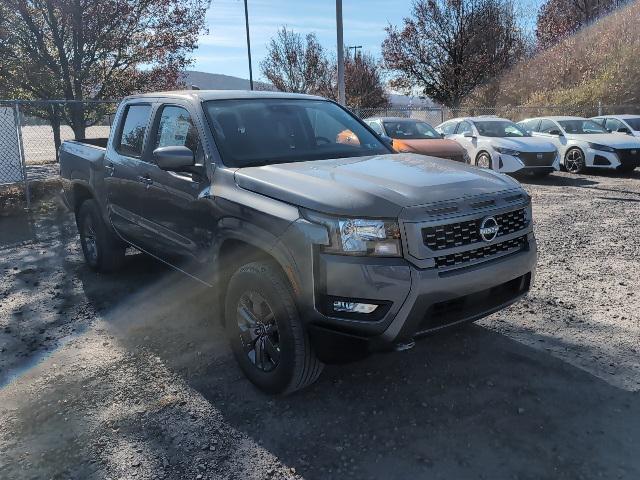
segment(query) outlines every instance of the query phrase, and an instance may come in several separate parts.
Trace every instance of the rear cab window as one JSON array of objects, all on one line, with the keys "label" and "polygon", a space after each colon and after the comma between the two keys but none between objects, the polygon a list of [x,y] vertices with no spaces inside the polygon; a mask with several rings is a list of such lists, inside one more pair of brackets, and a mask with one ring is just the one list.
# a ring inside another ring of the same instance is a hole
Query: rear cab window
[{"label": "rear cab window", "polygon": [[133,104],[125,107],[119,133],[115,143],[115,150],[120,154],[128,157],[141,158],[142,156],[144,141],[149,122],[151,111],[151,105],[147,104]]}]

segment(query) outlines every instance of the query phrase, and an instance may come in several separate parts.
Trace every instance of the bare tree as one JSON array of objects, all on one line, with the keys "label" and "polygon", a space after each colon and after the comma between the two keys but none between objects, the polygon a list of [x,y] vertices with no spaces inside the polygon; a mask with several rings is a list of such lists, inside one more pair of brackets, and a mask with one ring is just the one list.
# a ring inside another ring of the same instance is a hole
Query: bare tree
[{"label": "bare tree", "polygon": [[456,107],[471,90],[497,75],[520,59],[526,50],[526,40],[518,24],[511,0],[415,0],[412,17],[404,19],[402,28],[387,26],[387,36],[382,45],[384,65],[394,76],[391,85],[407,91],[417,88],[420,93],[448,106]]},{"label": "bare tree", "polygon": [[388,97],[386,93],[381,69],[375,59],[371,54],[367,53],[358,54],[353,57],[349,56],[346,51],[345,56],[345,79],[346,101],[350,107],[369,108],[376,108],[388,106]]},{"label": "bare tree", "polygon": [[324,50],[313,33],[307,34],[304,38],[299,34],[292,31],[283,26],[269,44],[266,58],[260,64],[260,68],[263,75],[280,91],[299,93],[322,94],[326,95],[331,89],[331,79],[332,75],[330,63],[325,54]]},{"label": "bare tree", "polygon": [[[189,62],[188,55],[197,45],[198,36],[204,29],[204,16],[210,0],[0,0],[0,89],[30,99],[61,98],[78,102],[114,98],[142,90],[175,87],[179,82],[181,72]],[[84,138],[89,113],[81,103],[76,103],[67,113],[67,120],[77,138]]]}]

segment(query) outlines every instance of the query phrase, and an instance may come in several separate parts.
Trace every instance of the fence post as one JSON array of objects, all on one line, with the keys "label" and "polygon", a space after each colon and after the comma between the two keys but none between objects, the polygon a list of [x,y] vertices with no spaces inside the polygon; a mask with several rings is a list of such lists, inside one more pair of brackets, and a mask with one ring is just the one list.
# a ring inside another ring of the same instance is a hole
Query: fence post
[{"label": "fence post", "polygon": [[14,110],[15,114],[15,120],[17,131],[18,138],[21,163],[24,185],[25,192],[26,204],[27,209],[30,209],[30,192],[28,180],[27,176],[26,163],[26,159],[24,151],[22,132],[21,115],[20,111],[19,102],[16,102]]},{"label": "fence post", "polygon": [[600,99],[598,102],[598,116],[601,116],[603,114],[602,111],[602,103]]},{"label": "fence post", "polygon": [[441,123],[444,123],[445,117],[444,111],[444,107],[442,106],[440,107]]}]

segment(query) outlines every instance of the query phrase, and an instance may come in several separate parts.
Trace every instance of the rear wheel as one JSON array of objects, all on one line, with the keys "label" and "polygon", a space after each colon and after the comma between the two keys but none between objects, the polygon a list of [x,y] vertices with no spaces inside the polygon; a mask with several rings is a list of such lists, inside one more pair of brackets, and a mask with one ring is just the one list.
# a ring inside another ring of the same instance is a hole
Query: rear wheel
[{"label": "rear wheel", "polygon": [[92,270],[102,272],[111,272],[120,269],[124,263],[125,252],[126,246],[121,242],[104,222],[101,215],[98,203],[94,200],[86,200],[81,205],[76,215],[76,220],[80,236],[81,245],[86,263]]},{"label": "rear wheel", "polygon": [[300,319],[293,297],[289,283],[277,264],[270,261],[258,261],[243,266],[234,274],[229,282],[225,304],[225,325],[233,353],[243,372],[252,383],[267,393],[278,393],[287,394],[303,388],[314,382],[322,371],[323,365],[317,358],[311,346],[307,333]]},{"label": "rear wheel", "polygon": [[492,167],[492,160],[490,155],[486,152],[481,152],[477,155],[476,160],[476,166],[482,168],[491,169]]},{"label": "rear wheel", "polygon": [[566,170],[570,173],[577,174],[582,173],[586,170],[586,166],[584,154],[579,148],[571,148],[565,155],[565,160],[564,165]]}]

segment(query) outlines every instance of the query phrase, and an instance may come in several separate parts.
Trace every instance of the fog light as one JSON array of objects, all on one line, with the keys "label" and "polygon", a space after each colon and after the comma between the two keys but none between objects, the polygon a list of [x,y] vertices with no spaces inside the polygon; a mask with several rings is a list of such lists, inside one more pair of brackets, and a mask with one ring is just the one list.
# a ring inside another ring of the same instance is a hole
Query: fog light
[{"label": "fog light", "polygon": [[379,305],[373,304],[362,303],[343,301],[333,301],[333,310],[336,312],[341,312],[356,313],[369,314],[373,312],[377,309]]}]

